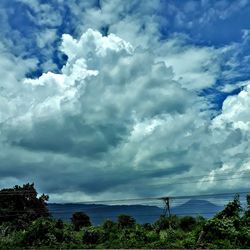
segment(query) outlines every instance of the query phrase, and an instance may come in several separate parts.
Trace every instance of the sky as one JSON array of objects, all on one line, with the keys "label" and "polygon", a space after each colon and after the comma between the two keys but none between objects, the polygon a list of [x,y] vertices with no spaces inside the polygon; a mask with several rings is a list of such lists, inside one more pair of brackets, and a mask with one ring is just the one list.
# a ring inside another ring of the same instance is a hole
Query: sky
[{"label": "sky", "polygon": [[0,0],[0,188],[34,182],[39,192],[49,194],[51,202],[77,202],[86,200],[121,199],[140,197],[157,197],[165,195],[183,195],[247,191],[249,181],[250,163],[250,2],[246,0],[155,0],[151,1],[133,0],[70,0]]}]

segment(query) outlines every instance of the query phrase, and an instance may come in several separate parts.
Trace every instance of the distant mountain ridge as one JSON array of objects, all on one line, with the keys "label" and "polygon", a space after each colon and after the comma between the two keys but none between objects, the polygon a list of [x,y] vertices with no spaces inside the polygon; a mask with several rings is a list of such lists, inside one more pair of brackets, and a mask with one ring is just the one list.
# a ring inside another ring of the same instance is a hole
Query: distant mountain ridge
[{"label": "distant mountain ridge", "polygon": [[[133,216],[139,224],[147,223],[151,223],[155,222],[164,211],[162,208],[156,206],[142,205],[114,205],[92,204],[80,204],[68,203],[64,204],[52,203],[48,203],[48,208],[53,217],[57,219],[68,220],[72,217],[72,214],[77,211],[82,211],[86,213],[90,216],[91,222],[95,225],[100,224],[107,219],[115,220],[119,214],[127,214]],[[205,217],[211,217],[223,208],[222,206],[218,206],[206,200],[190,200],[185,203],[181,205],[177,206],[171,208],[171,214],[175,214],[181,216],[185,215],[189,215],[194,216],[201,215]]]}]

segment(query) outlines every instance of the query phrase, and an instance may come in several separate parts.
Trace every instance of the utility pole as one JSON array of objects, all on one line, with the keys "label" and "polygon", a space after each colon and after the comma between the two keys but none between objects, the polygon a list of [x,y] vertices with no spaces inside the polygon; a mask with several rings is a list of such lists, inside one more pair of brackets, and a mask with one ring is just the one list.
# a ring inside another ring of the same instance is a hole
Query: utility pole
[{"label": "utility pole", "polygon": [[171,217],[170,204],[170,197],[162,197],[161,199],[163,200],[164,204],[164,212],[163,216],[166,217],[166,215],[168,216],[169,220],[169,229],[172,229],[171,221]]},{"label": "utility pole", "polygon": [[168,197],[164,197],[160,199],[164,200],[163,201],[165,206],[164,209],[164,216],[168,215],[166,216],[171,217],[170,204],[170,198]]}]

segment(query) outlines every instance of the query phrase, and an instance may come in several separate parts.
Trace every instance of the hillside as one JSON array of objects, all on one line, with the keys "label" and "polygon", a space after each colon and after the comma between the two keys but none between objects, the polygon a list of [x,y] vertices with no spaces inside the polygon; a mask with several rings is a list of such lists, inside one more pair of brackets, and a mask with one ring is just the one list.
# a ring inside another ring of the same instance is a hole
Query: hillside
[{"label": "hillside", "polygon": [[[79,211],[83,211],[89,215],[91,219],[92,223],[96,225],[101,223],[107,219],[116,220],[116,217],[120,214],[126,214],[130,215],[134,217],[138,223],[151,223],[157,220],[158,217],[163,214],[163,208],[155,206],[139,205],[114,205],[92,204],[63,204],[49,203],[48,206],[49,210],[54,218],[65,220],[69,220],[74,212]],[[205,217],[211,217],[217,212],[223,208],[205,200],[190,200],[185,203],[181,205],[171,208],[171,213],[178,215],[190,215],[194,216],[198,215],[202,215]]]}]

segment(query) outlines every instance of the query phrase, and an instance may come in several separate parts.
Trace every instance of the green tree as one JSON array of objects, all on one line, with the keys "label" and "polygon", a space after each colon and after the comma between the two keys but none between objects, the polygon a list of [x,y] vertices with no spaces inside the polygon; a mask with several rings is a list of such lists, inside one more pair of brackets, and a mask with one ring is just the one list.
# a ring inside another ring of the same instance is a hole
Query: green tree
[{"label": "green tree", "polygon": [[123,214],[122,214],[118,216],[118,226],[121,228],[129,228],[134,226],[136,222],[134,218],[131,216]]},{"label": "green tree", "polygon": [[181,217],[180,220],[179,224],[180,228],[184,231],[190,231],[195,227],[196,223],[196,219],[194,217],[190,216],[183,216],[185,217]]},{"label": "green tree", "polygon": [[[250,195],[249,193],[246,197],[247,204],[247,208],[245,212],[245,216],[249,221],[250,219]],[[249,225],[250,227],[250,222]]]},{"label": "green tree", "polygon": [[175,215],[171,215],[173,216],[168,217],[164,215],[161,215],[158,220],[154,223],[154,226],[155,230],[159,232],[159,231],[169,229],[177,229],[179,226],[179,218]]},{"label": "green tree", "polygon": [[22,186],[16,186],[12,188],[4,189],[0,190],[0,224],[7,222],[12,222],[12,225],[23,228],[24,226],[38,218],[43,217],[49,217],[49,212],[46,205],[46,201],[48,201],[48,196],[43,194],[43,195],[37,198],[37,192],[34,186],[34,183],[30,184],[29,183]]},{"label": "green tree", "polygon": [[106,236],[105,232],[102,228],[96,227],[90,227],[86,229],[85,229],[83,233],[83,243],[88,244],[96,244],[100,242],[104,242],[105,240],[105,236]]},{"label": "green tree", "polygon": [[91,226],[91,224],[89,216],[83,212],[75,212],[72,216],[71,220],[74,227],[74,230],[78,231],[81,229],[79,228]]},{"label": "green tree", "polygon": [[219,219],[234,217],[240,217],[240,212],[242,211],[242,207],[241,207],[239,194],[236,194],[233,201],[229,202],[222,211],[218,213],[215,217]]},{"label": "green tree", "polygon": [[111,220],[109,219],[108,219],[104,221],[102,226],[103,228],[106,232],[117,231],[117,224]]},{"label": "green tree", "polygon": [[23,245],[26,246],[37,246],[41,245],[48,246],[52,246],[57,244],[63,242],[64,238],[64,234],[62,229],[57,228],[57,223],[56,221],[49,218],[39,218],[31,223],[26,230],[24,234],[23,241]]},{"label": "green tree", "polygon": [[249,241],[247,239],[249,235],[249,231],[242,221],[243,217],[242,216],[242,208],[240,202],[239,196],[240,195],[236,194],[233,201],[230,201],[221,212],[214,216],[214,218],[208,220],[205,224],[203,229],[204,231],[204,235],[203,239],[207,244],[207,248],[239,248],[247,246]]}]

